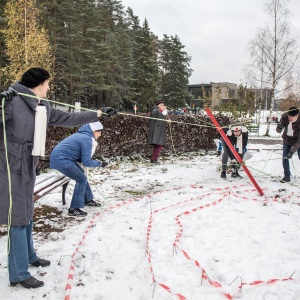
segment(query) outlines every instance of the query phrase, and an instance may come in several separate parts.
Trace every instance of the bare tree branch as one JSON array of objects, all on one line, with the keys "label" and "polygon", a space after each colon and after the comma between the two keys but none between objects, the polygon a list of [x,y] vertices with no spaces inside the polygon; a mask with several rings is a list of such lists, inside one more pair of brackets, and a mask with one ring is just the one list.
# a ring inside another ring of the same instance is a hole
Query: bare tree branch
[{"label": "bare tree branch", "polygon": [[[275,95],[279,95],[284,91],[291,87],[291,84],[298,84],[299,80],[299,72],[297,76],[297,63],[300,55],[299,46],[295,39],[290,38],[290,24],[289,22],[290,12],[287,6],[289,0],[268,0],[264,5],[265,10],[267,17],[264,27],[258,29],[256,36],[248,42],[248,50],[250,63],[246,66],[250,69],[246,72],[256,86],[260,85],[260,88],[269,87],[272,89],[272,95],[269,116],[271,118],[275,102]],[[283,89],[283,81],[292,74],[295,74],[297,81],[292,81]],[[269,123],[266,131],[266,135],[269,135]]]}]

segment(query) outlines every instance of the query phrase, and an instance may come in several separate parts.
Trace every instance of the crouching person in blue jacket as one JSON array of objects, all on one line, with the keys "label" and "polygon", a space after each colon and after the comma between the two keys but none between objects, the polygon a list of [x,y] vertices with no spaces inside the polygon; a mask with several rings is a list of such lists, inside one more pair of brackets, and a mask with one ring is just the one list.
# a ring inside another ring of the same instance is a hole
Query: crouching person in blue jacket
[{"label": "crouching person in blue jacket", "polygon": [[68,215],[73,216],[86,216],[88,213],[80,209],[86,206],[100,206],[100,203],[93,200],[93,196],[87,177],[84,173],[83,168],[79,165],[81,162],[84,167],[105,167],[108,163],[103,161],[93,160],[91,158],[97,146],[97,140],[101,135],[101,130],[104,128],[100,122],[95,122],[84,125],[79,128],[78,132],[66,138],[56,145],[50,156],[50,167],[59,171],[70,178],[76,181],[71,203],[70,207],[68,211]]}]

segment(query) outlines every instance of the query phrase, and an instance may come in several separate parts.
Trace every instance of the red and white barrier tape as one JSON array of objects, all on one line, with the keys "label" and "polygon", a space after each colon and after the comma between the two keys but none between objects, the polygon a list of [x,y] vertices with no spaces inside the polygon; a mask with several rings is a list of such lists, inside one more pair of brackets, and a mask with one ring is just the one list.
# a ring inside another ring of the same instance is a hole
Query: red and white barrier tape
[{"label": "red and white barrier tape", "polygon": [[[230,300],[234,298],[241,289],[243,285],[248,285],[252,286],[264,283],[268,284],[280,281],[288,281],[293,280],[292,278],[272,279],[265,281],[258,280],[248,283],[243,283],[238,287],[239,289],[235,295],[231,295],[225,291],[221,284],[216,281],[213,281],[208,278],[206,271],[202,268],[197,260],[191,258],[189,254],[177,245],[183,232],[183,227],[178,218],[205,208],[214,206],[220,203],[224,199],[219,199],[219,200],[193,209],[190,211],[185,211],[178,215],[175,219],[179,227],[179,230],[174,241],[173,246],[180,250],[187,259],[193,261],[194,265],[201,269],[202,269],[202,278],[204,279],[213,286],[219,289],[224,296]],[[75,268],[74,263],[74,258],[90,230],[93,226],[92,225],[99,216],[112,210],[137,201],[152,197],[155,195],[185,188],[187,187],[179,187],[168,190],[159,191],[116,204],[106,209],[102,212],[99,212],[93,216],[81,240],[73,253],[66,286],[65,300],[70,300],[71,298],[72,283],[74,279],[74,272]],[[146,254],[150,268],[150,272],[152,276],[152,282],[156,283],[174,296],[181,300],[187,300],[187,298],[181,294],[173,292],[171,288],[162,283],[158,283],[155,277],[149,249],[150,239],[152,227],[153,214],[165,211],[180,204],[200,199],[212,195],[211,193],[182,201],[156,210],[150,214],[147,230],[146,241]],[[236,197],[245,200],[251,200],[263,203],[269,202],[267,199],[262,201],[256,198],[250,199],[246,197],[237,195],[231,191],[245,186],[244,184],[239,186],[231,186],[223,188],[216,188],[215,191],[231,192]],[[190,187],[194,189],[201,188],[203,186],[191,185]],[[271,201],[277,202],[281,201],[277,197]],[[243,192],[254,192],[255,188],[251,190],[246,190]],[[287,199],[291,199],[290,195]],[[282,202],[287,201],[281,199]],[[228,193],[224,195],[228,196]]]},{"label": "red and white barrier tape", "polygon": [[[177,243],[178,243],[183,233],[183,227],[179,219],[181,216],[185,216],[197,211],[205,208],[214,206],[222,202],[223,198],[220,198],[219,200],[193,209],[188,211],[183,212],[174,219],[179,227],[173,246],[180,250],[183,254],[188,260],[192,261],[195,266],[202,270],[202,278],[206,280],[209,284],[216,288],[228,299],[232,300],[238,295],[242,288],[242,286],[247,285],[251,286],[261,284],[271,284],[280,281],[290,281],[294,279],[292,278],[270,279],[265,281],[259,280],[248,283],[244,282],[237,288],[237,292],[233,295],[227,292],[224,288],[219,282],[212,280],[208,277],[207,273],[197,260],[193,259],[188,253],[179,247]],[[217,188],[216,191],[222,191],[229,192],[236,197],[240,199],[246,200],[250,200],[260,202],[264,204],[270,201],[269,199],[261,200],[256,198],[250,199],[244,196],[240,196],[231,191],[239,188],[245,185],[237,186],[222,188]],[[151,220],[148,226],[147,235],[147,243],[146,245],[147,249],[148,261],[151,265],[152,279],[155,283],[156,281],[155,276],[153,270],[151,258],[149,248],[149,240],[151,232],[152,226],[153,216],[151,213]],[[161,212],[178,205],[190,201],[198,200],[208,196],[211,194],[201,196],[182,201],[167,207],[164,207],[153,212],[156,213]],[[171,288],[165,284],[159,283],[159,285],[174,296],[175,296],[179,299],[188,299],[181,294],[173,292]],[[243,191],[243,195],[251,192],[255,192],[255,189],[247,190],[247,189]],[[279,202],[278,198],[270,200],[275,202]],[[292,196],[287,196],[286,198],[290,199]],[[224,193],[223,197],[229,195]],[[284,203],[286,200],[281,199]]]}]

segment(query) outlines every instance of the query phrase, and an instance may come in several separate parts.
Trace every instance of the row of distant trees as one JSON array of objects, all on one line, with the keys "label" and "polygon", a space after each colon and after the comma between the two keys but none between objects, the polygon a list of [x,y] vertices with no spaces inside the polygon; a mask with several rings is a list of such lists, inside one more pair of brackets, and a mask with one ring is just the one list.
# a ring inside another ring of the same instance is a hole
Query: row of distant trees
[{"label": "row of distant trees", "polygon": [[173,107],[183,106],[189,93],[187,89],[188,80],[192,72],[190,66],[191,58],[186,52],[178,36],[164,35],[161,40],[152,32],[146,18],[142,24],[131,8],[125,9],[120,0],[68,0],[64,1],[50,0],[0,0],[0,90],[7,88],[10,84],[20,79],[22,73],[30,67],[42,67],[50,71],[52,76],[51,87],[52,99],[69,104],[80,101],[84,107],[113,106],[120,110],[125,109],[132,109],[136,103],[139,111],[149,110],[157,99],[161,98],[169,105]]}]

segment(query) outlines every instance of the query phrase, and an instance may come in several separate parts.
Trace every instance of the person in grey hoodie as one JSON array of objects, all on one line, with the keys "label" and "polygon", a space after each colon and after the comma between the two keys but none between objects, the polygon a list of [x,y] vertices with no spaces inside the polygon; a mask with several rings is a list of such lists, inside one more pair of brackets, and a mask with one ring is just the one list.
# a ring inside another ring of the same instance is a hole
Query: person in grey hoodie
[{"label": "person in grey hoodie", "polygon": [[[33,195],[36,176],[35,170],[39,158],[45,146],[46,130],[49,125],[55,126],[72,127],[98,121],[101,111],[88,111],[77,113],[68,113],[52,107],[49,102],[41,99],[46,97],[49,86],[50,73],[46,70],[41,68],[31,68],[24,73],[20,81],[15,83],[6,91],[0,93],[1,110],[4,117],[0,117],[0,224],[8,224],[9,234],[8,267],[9,279],[11,286],[21,285],[27,288],[37,288],[43,286],[43,282],[33,277],[28,270],[29,265],[45,267],[50,265],[50,261],[38,257],[34,248],[32,233],[34,206]],[[116,113],[115,109],[106,107],[101,110],[109,116]]]},{"label": "person in grey hoodie", "polygon": [[80,162],[85,167],[105,167],[108,163],[104,161],[94,160],[91,158],[94,151],[97,146],[97,139],[101,136],[101,132],[103,128],[102,124],[98,121],[84,125],[79,128],[78,132],[64,139],[54,147],[50,156],[50,167],[59,171],[70,178],[76,181],[71,203],[70,207],[68,211],[68,215],[73,216],[86,216],[88,213],[80,209],[86,206],[100,206],[100,203],[93,200],[93,196],[87,177],[84,173],[84,169],[80,166]]}]

